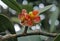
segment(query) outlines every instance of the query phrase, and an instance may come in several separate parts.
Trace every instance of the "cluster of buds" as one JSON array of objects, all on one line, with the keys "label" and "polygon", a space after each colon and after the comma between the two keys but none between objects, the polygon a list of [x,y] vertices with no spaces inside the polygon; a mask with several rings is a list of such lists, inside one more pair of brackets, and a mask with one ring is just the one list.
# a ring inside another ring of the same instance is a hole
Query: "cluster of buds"
[{"label": "cluster of buds", "polygon": [[35,25],[40,22],[39,10],[38,12],[38,10],[34,10],[28,13],[27,12],[24,8],[22,11],[18,16],[19,19],[21,24],[25,26],[31,27],[31,26]]}]

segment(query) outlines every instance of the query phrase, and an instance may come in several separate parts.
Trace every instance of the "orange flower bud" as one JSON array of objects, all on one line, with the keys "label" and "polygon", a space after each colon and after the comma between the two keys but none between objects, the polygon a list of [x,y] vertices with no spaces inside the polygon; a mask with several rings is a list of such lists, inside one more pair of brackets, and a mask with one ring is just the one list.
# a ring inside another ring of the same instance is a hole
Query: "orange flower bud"
[{"label": "orange flower bud", "polygon": [[33,10],[33,15],[36,15],[34,16],[38,15],[39,11],[37,10]]}]

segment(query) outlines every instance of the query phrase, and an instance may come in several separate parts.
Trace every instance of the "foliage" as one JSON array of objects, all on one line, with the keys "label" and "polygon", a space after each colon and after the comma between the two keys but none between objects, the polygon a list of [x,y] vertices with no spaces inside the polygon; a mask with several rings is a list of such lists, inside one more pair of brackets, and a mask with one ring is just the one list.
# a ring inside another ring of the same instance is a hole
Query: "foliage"
[{"label": "foliage", "polygon": [[[14,28],[13,28],[13,26],[11,22],[5,15],[0,15],[0,32],[6,31],[5,30],[9,30],[11,34],[11,33],[14,34],[15,32]],[[15,0],[2,0],[7,5],[11,8],[17,11],[17,13],[20,13],[21,10],[24,8],[27,9],[28,12],[33,10],[33,6],[30,6],[30,5],[21,5],[17,3]],[[55,28],[55,22],[58,17],[58,14],[59,14],[59,9],[57,8],[54,12],[51,13],[51,17],[50,18],[51,20],[50,32],[53,32]],[[41,39],[39,38],[39,36],[37,37],[36,36],[33,36],[34,37],[28,36],[28,37],[21,37],[21,38],[19,38],[21,41],[25,41],[26,40],[26,41],[31,41],[31,40],[37,41],[38,40],[38,41],[41,41]],[[40,9],[40,12],[39,13],[42,13],[48,10],[52,7],[52,5],[49,5],[45,7],[43,9]],[[16,20],[16,22],[19,22],[17,19],[17,18],[14,18],[14,19],[12,18],[13,21],[15,21]],[[57,36],[57,38],[54,41],[57,41],[58,39],[60,39],[59,37],[60,37],[60,36]],[[32,39],[32,38],[35,38],[35,39]],[[3,30],[1,28],[3,28]],[[39,39],[38,38],[39,38]],[[27,40],[28,39],[28,40]],[[36,40],[35,40],[36,39]]]},{"label": "foliage", "polygon": [[[14,26],[13,26],[11,21],[4,15],[0,14],[0,32],[5,32],[7,29],[9,33],[14,34],[16,33],[14,29]],[[14,41],[12,40],[16,41],[18,39],[15,38],[11,39],[13,38],[7,40],[10,41]]]},{"label": "foliage", "polygon": [[54,39],[53,41],[59,41],[60,39],[60,35],[57,35]]},{"label": "foliage", "polygon": [[51,13],[51,18],[50,16],[51,21],[50,32],[54,32],[55,28],[56,30],[55,23],[56,19],[57,20],[59,14],[59,10],[56,6],[56,10],[55,11]]}]

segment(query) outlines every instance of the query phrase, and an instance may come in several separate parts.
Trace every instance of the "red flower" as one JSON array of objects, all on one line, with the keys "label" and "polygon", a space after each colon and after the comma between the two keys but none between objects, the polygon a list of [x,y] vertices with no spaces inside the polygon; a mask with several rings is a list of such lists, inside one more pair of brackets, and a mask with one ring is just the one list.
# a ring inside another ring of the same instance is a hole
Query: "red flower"
[{"label": "red flower", "polygon": [[33,22],[31,21],[27,21],[27,26],[31,27],[32,25],[33,27]]},{"label": "red flower", "polygon": [[40,16],[36,16],[33,21],[35,22],[33,23],[39,23],[40,21]]},{"label": "red flower", "polygon": [[25,16],[24,14],[19,14],[18,16],[19,20],[24,21],[22,20],[26,20],[25,19],[24,15]]},{"label": "red flower", "polygon": [[27,13],[27,12],[24,8],[22,11],[18,16],[18,17],[22,22],[24,20]]},{"label": "red flower", "polygon": [[32,20],[29,18],[32,18],[28,15],[30,14],[26,14],[25,19],[28,20]]},{"label": "red flower", "polygon": [[40,22],[40,16],[38,16],[38,12],[39,14],[38,10],[34,10],[31,12],[29,12],[29,15],[25,9],[23,9],[21,13],[21,14],[18,15],[18,17],[21,21],[21,24],[27,26],[31,27],[32,26],[35,24]]}]

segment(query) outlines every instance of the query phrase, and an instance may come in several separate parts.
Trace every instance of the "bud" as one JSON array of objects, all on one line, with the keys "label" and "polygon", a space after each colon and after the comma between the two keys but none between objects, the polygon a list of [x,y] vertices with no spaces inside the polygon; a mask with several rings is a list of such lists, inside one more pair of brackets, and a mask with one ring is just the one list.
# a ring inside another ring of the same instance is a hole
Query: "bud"
[{"label": "bud", "polygon": [[39,11],[37,10],[33,10],[33,15],[36,15],[34,16],[38,15]]},{"label": "bud", "polygon": [[35,22],[33,23],[39,23],[40,21],[40,17],[38,16],[36,16],[33,21]]}]

